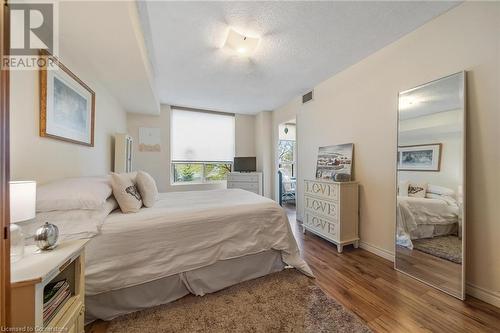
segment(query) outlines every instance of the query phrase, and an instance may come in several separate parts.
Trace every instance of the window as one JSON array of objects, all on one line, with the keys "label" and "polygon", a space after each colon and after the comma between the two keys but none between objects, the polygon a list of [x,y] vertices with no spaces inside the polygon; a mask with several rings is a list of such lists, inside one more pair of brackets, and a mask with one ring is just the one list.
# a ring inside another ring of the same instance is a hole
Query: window
[{"label": "window", "polygon": [[235,128],[234,115],[221,113],[200,111],[189,109],[173,108],[171,114],[171,153],[172,161],[171,165],[172,183],[210,183],[223,181],[227,178],[227,174],[231,171],[235,148]]},{"label": "window", "polygon": [[283,175],[289,179],[294,178],[296,170],[295,169],[295,141],[289,140],[279,140],[279,168],[281,168],[283,172]]}]

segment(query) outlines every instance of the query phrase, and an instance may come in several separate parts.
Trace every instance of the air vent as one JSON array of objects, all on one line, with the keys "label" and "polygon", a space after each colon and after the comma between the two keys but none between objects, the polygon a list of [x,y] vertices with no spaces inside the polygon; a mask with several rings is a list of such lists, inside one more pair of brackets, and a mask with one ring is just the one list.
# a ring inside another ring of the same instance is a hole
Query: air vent
[{"label": "air vent", "polygon": [[307,93],[302,96],[302,103],[304,104],[313,100],[313,91],[311,91]]}]

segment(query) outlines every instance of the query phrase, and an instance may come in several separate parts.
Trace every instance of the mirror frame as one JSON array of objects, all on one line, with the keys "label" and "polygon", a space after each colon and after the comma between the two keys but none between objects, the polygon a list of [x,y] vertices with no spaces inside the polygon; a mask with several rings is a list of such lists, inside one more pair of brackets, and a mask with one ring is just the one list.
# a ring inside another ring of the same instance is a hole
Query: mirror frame
[{"label": "mirror frame", "polygon": [[[467,131],[466,133],[468,116],[467,109],[467,72],[464,70],[445,76],[439,78],[406,90],[398,92],[398,99],[396,133],[396,153],[395,164],[396,168],[395,177],[395,200],[396,213],[395,215],[394,250],[394,269],[399,272],[402,273],[445,293],[464,301],[466,297],[466,241],[467,217],[466,213],[467,201],[467,189],[466,178],[467,165],[466,161],[467,157]],[[462,163],[463,168],[462,179],[463,192],[462,215],[462,254],[461,277],[460,291],[456,294],[451,292],[431,283],[402,270],[397,268],[397,244],[396,240],[397,234],[397,205],[398,183],[399,179],[397,159],[399,143],[399,135],[400,113],[399,100],[401,95],[409,92],[432,84],[443,79],[453,76],[461,73],[463,77],[462,87],[463,91],[463,115],[462,134],[461,138],[463,143],[462,150]]]}]

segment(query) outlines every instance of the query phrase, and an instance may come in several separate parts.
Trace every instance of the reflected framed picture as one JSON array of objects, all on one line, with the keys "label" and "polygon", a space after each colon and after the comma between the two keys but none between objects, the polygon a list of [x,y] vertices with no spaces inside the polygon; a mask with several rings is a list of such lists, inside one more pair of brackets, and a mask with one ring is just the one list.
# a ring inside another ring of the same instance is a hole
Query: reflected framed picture
[{"label": "reflected framed picture", "polygon": [[[55,57],[45,51],[40,51],[40,57],[50,58],[51,67],[44,66],[40,68],[40,136],[56,139],[92,147],[94,146],[95,108],[95,92],[89,87],[65,66]],[[44,62],[48,64],[49,60]]]},{"label": "reflected framed picture", "polygon": [[405,146],[398,146],[398,171],[440,171],[442,143],[437,143],[435,144],[429,144]]}]

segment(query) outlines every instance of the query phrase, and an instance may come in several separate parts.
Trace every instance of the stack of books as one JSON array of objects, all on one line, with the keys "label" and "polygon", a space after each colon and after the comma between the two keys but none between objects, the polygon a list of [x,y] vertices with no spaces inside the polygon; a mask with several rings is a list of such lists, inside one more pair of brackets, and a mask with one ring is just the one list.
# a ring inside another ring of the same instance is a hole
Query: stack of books
[{"label": "stack of books", "polygon": [[57,312],[56,310],[64,305],[64,304],[71,296],[70,285],[65,279],[60,281],[51,283],[44,288],[43,321],[46,325],[54,316]]}]

